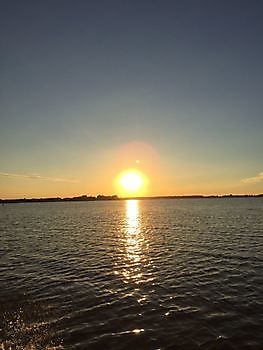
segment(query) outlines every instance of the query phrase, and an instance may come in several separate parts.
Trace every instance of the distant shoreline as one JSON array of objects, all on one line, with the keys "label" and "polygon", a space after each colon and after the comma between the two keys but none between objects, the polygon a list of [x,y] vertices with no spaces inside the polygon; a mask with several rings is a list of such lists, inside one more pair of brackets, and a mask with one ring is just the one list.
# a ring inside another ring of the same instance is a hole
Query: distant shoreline
[{"label": "distant shoreline", "polygon": [[229,194],[225,195],[182,195],[160,196],[156,196],[134,197],[118,197],[117,195],[105,196],[107,195],[89,196],[85,195],[73,197],[67,197],[63,198],[59,197],[41,198],[31,198],[9,199],[0,199],[0,204],[11,203],[30,203],[53,202],[73,202],[94,201],[125,200],[134,199],[138,200],[171,199],[200,199],[217,198],[221,199],[222,198],[256,198],[263,197],[263,194]]}]

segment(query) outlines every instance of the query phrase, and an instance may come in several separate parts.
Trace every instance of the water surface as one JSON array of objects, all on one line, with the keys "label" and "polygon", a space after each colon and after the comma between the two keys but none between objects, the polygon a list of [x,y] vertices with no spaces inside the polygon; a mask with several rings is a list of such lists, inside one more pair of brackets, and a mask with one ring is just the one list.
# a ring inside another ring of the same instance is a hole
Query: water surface
[{"label": "water surface", "polygon": [[0,207],[0,252],[1,256],[0,275],[0,339],[3,349],[127,349],[262,349],[263,319],[263,198],[226,198],[222,199],[198,199],[53,203],[37,203],[11,204]]}]

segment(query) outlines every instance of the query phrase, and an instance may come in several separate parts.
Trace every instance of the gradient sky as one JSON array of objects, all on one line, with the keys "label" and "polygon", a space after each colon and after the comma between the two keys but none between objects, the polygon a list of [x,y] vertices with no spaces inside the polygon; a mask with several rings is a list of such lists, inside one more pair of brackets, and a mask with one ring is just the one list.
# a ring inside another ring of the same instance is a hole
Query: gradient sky
[{"label": "gradient sky", "polygon": [[188,194],[263,193],[263,68],[263,2],[259,0],[198,0],[146,1],[142,0],[118,1],[60,0],[26,1],[2,0],[0,6],[0,198],[110,194],[116,193],[114,178],[125,168],[138,168],[149,177],[149,195]]}]

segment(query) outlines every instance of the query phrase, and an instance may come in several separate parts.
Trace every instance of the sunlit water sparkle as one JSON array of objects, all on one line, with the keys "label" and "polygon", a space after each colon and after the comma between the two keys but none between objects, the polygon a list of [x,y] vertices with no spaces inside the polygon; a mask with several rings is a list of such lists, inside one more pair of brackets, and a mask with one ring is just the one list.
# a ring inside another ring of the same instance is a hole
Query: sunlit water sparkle
[{"label": "sunlit water sparkle", "polygon": [[3,349],[212,349],[262,349],[263,319],[263,200],[259,198],[225,199],[206,199],[123,201],[72,203],[45,203],[4,205],[0,209],[0,252],[1,256],[0,275],[0,343]]}]

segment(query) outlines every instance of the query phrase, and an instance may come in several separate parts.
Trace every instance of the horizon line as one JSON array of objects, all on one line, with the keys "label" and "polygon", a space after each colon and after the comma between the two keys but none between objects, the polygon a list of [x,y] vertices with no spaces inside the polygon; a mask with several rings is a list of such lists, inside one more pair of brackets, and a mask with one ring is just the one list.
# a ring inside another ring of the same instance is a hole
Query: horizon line
[{"label": "horizon line", "polygon": [[44,202],[74,201],[89,201],[112,200],[133,200],[156,199],[184,199],[218,198],[253,197],[263,197],[263,193],[251,194],[235,194],[229,193],[231,194],[211,194],[207,195],[203,194],[178,195],[165,195],[143,196],[136,196],[120,197],[116,195],[102,195],[100,194],[95,196],[93,195],[84,195],[69,197],[59,197],[61,196],[53,197],[37,197],[25,198],[27,197],[21,198],[0,198],[0,202],[9,202],[7,201],[14,202]]}]

